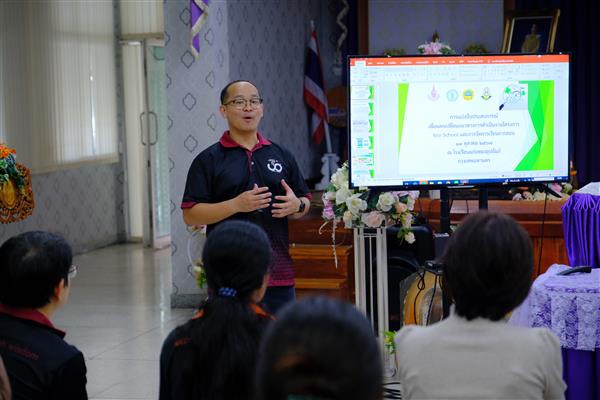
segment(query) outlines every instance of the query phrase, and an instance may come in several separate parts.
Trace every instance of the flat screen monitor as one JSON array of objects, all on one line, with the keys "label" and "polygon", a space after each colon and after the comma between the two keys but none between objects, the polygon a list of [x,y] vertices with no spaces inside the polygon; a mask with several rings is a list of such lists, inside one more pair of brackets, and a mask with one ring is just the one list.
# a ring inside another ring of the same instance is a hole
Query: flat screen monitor
[{"label": "flat screen monitor", "polygon": [[415,56],[381,57],[353,56],[348,57],[348,78],[349,175],[351,187],[385,187],[414,188],[419,187],[515,185],[569,180],[569,54],[503,54],[499,55]]}]

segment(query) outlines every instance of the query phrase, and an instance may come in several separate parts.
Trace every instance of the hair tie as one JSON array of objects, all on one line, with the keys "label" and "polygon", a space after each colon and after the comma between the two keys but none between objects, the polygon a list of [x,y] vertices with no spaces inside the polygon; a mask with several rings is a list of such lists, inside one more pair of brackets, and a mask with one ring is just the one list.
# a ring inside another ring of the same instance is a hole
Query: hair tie
[{"label": "hair tie", "polygon": [[237,292],[235,289],[227,287],[220,287],[218,291],[218,295],[222,297],[235,297],[237,293]]}]

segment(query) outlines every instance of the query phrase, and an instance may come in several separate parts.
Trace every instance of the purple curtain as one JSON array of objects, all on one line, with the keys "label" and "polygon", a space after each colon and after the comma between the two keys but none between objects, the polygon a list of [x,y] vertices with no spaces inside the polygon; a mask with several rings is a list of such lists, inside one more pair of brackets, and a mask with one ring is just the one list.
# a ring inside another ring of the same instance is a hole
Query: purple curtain
[{"label": "purple curtain", "polygon": [[596,196],[588,194],[576,193],[569,198],[562,208],[563,229],[568,258],[571,266],[589,265],[593,267],[600,267],[600,196]]},{"label": "purple curtain", "polygon": [[593,182],[600,181],[600,111],[600,73],[600,53],[597,49],[597,35],[600,18],[600,3],[592,0],[517,0],[515,6],[519,11],[555,8],[560,9],[554,52],[572,52],[571,84],[571,121],[570,125],[571,133],[570,150],[572,159],[578,172],[578,178],[580,186]]}]

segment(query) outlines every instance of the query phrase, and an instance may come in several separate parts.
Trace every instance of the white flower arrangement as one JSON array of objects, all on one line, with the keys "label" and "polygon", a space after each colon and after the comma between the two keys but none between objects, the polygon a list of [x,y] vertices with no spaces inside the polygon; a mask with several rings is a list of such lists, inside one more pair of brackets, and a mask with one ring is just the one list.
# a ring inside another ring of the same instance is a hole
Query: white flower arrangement
[{"label": "white flower arrangement", "polygon": [[419,195],[419,191],[394,191],[378,193],[363,187],[356,189],[349,189],[348,164],[344,163],[331,177],[330,184],[323,195],[323,202],[324,206],[322,217],[328,222],[332,220],[335,234],[335,227],[339,222],[343,222],[346,228],[355,228],[360,227],[377,228],[395,225],[401,225],[398,235],[399,239],[412,243],[416,240],[411,230],[413,219],[412,211],[416,200]]},{"label": "white flower arrangement", "polygon": [[545,192],[538,188],[525,188],[525,190],[517,190],[511,199],[514,201],[535,201],[546,200],[546,196],[549,201],[558,201],[568,199],[573,192],[573,186],[569,183],[552,183],[547,186],[562,197],[556,197],[550,194],[546,194]]}]

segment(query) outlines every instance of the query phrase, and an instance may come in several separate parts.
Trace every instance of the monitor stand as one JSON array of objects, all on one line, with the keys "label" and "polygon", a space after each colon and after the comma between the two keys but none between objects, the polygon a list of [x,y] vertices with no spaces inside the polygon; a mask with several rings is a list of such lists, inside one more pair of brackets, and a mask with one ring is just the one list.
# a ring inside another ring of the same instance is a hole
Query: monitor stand
[{"label": "monitor stand", "polygon": [[479,201],[478,206],[479,210],[487,210],[488,208],[488,188],[486,187],[480,187],[479,189],[478,187]]},{"label": "monitor stand", "polygon": [[[447,188],[440,188],[440,226],[441,232],[451,235],[450,220],[449,190],[448,188]],[[488,188],[484,187],[480,187],[478,190],[479,200],[479,210],[488,210]],[[443,318],[448,317],[450,312],[450,305],[452,301],[447,295],[446,291],[442,290],[442,298]],[[548,188],[545,184],[544,187]]]}]

